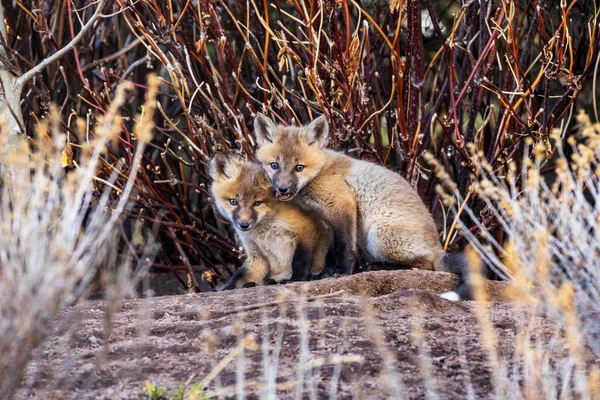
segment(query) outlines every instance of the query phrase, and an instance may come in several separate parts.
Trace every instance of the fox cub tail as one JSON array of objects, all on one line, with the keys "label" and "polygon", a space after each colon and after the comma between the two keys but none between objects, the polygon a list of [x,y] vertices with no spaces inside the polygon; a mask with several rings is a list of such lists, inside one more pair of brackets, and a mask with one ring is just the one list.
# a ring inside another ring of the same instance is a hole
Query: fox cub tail
[{"label": "fox cub tail", "polygon": [[441,297],[451,301],[472,300],[473,296],[469,282],[469,276],[471,273],[466,252],[463,252],[451,254],[445,254],[441,260],[439,270],[456,274],[459,276],[459,281],[458,285],[454,290],[440,294]]}]

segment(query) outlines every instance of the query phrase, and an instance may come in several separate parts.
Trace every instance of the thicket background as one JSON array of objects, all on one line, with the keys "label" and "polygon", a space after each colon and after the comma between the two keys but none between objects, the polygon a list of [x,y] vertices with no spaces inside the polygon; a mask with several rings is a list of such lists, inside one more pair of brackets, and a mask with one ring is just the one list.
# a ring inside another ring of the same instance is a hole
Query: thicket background
[{"label": "thicket background", "polygon": [[[206,165],[214,151],[235,151],[252,157],[254,142],[251,129],[253,112],[260,111],[285,124],[302,124],[325,112],[331,124],[331,147],[393,168],[411,180],[440,222],[446,212],[435,190],[436,178],[423,154],[431,152],[455,181],[462,196],[467,197],[471,173],[476,170],[468,149],[469,142],[482,153],[500,177],[510,160],[519,162],[525,137],[529,138],[551,158],[556,144],[548,138],[553,128],[561,129],[560,141],[575,135],[571,116],[581,108],[597,118],[595,87],[600,41],[597,4],[591,0],[569,1],[356,1],[352,0],[230,1],[190,0],[2,1],[2,101],[10,107],[17,123],[12,130],[31,136],[54,102],[60,109],[62,127],[69,135],[64,153],[66,168],[72,168],[98,121],[94,115],[107,113],[117,85],[128,80],[136,89],[119,111],[125,116],[120,137],[112,142],[97,174],[100,179],[110,176],[120,159],[132,164],[136,137],[132,128],[147,91],[147,73],[157,74],[161,80],[154,117],[154,137],[146,148],[132,197],[137,202],[129,216],[149,227],[161,220],[158,241],[163,245],[152,268],[188,272],[181,284],[199,288],[201,279],[213,285],[228,277],[240,259],[240,251],[225,225],[215,215],[207,193]],[[502,230],[474,195],[468,197],[469,206],[480,214],[484,226],[502,242]],[[460,245],[461,236],[448,231],[448,215],[441,227],[446,245]],[[50,58],[79,35],[72,51]],[[126,167],[115,186],[122,187],[126,180]],[[123,232],[129,232],[129,222],[123,222]],[[551,162],[543,172],[553,173]]]}]

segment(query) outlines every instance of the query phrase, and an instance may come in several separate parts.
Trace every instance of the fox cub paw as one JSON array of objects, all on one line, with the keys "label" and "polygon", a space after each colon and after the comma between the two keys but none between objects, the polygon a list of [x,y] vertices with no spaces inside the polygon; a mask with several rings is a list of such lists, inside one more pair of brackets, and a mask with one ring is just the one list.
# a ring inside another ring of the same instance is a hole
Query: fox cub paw
[{"label": "fox cub paw", "polygon": [[246,288],[254,287],[258,285],[254,282],[248,282],[246,283],[245,283],[243,287]]}]

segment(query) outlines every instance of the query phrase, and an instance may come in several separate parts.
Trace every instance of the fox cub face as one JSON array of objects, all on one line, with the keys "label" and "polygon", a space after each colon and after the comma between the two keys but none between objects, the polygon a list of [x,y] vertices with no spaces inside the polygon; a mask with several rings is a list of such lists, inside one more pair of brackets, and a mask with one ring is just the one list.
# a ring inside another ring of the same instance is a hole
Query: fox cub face
[{"label": "fox cub face", "polygon": [[246,161],[233,156],[226,156],[218,154],[211,161],[210,175],[213,179],[211,190],[217,210],[238,229],[242,231],[248,231],[254,227],[271,212],[273,202],[276,202],[274,192],[262,167],[258,164]]},{"label": "fox cub face", "polygon": [[326,160],[322,150],[327,144],[328,140],[329,126],[323,115],[304,127],[285,127],[276,125],[273,121],[261,113],[257,113],[254,123],[254,132],[258,143],[257,158],[262,164],[270,179],[280,201],[289,201],[313,179],[318,175]]}]

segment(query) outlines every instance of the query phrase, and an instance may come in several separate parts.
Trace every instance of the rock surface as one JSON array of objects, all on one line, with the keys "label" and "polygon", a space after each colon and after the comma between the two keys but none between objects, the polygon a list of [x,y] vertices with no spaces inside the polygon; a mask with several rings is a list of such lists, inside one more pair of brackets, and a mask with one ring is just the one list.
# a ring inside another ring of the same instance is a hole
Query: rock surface
[{"label": "rock surface", "polygon": [[[474,313],[475,302],[451,302],[436,296],[455,287],[458,278],[450,274],[412,270],[368,272],[341,278],[331,278],[313,282],[250,288],[233,291],[158,297],[149,299],[123,301],[109,325],[104,301],[87,301],[63,311],[53,326],[53,334],[35,355],[16,398],[127,399],[144,398],[146,382],[165,389],[171,395],[183,380],[189,388],[199,381],[210,379],[205,394],[233,398],[241,384],[241,370],[247,398],[265,398],[268,391],[277,390],[276,398],[294,398],[300,380],[304,382],[305,398],[328,398],[333,391],[340,398],[370,399],[403,397],[422,398],[431,390],[443,398],[465,398],[471,389],[477,398],[488,398],[492,391],[486,351],[480,347],[480,328]],[[508,359],[514,351],[517,328],[521,312],[504,301],[503,293],[504,283],[490,283],[490,317],[499,343],[500,353]],[[555,330],[550,322],[534,315],[527,323],[542,337],[550,337]],[[265,384],[270,373],[273,385]]]}]

